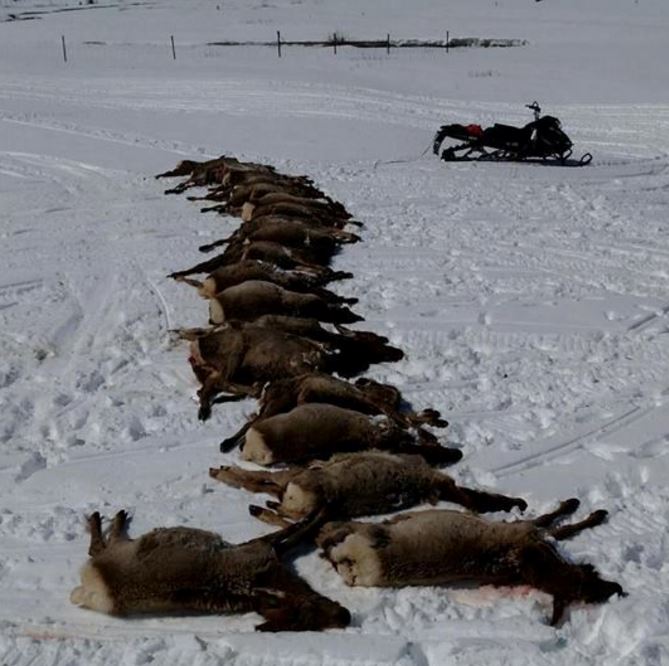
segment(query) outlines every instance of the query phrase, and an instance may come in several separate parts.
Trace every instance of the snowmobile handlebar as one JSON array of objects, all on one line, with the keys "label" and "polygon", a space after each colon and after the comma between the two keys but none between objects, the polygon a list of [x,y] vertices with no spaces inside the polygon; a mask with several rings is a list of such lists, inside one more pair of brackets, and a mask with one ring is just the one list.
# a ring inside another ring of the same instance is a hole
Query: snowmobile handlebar
[{"label": "snowmobile handlebar", "polygon": [[537,101],[535,100],[530,104],[526,104],[525,107],[533,111],[535,115],[535,120],[538,120],[540,116],[541,112],[541,108]]}]

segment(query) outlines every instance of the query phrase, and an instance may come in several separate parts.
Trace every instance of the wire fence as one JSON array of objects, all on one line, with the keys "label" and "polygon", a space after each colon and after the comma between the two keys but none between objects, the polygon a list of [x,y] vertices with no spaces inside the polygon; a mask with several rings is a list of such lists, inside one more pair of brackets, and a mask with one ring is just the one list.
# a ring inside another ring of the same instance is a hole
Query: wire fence
[{"label": "wire fence", "polygon": [[[344,48],[363,49],[382,49],[389,56],[392,50],[413,49],[423,49],[440,50],[446,53],[453,49],[470,48],[509,48],[526,46],[528,42],[522,39],[511,39],[464,37],[451,38],[450,31],[446,31],[445,40],[405,39],[391,39],[391,35],[387,33],[384,39],[349,39],[333,33],[329,38],[322,40],[296,40],[283,38],[280,31],[276,31],[276,39],[264,41],[248,41],[226,40],[207,42],[203,46],[216,48],[255,47],[276,49],[277,57],[282,58],[286,48],[298,47],[309,48],[330,48],[336,56],[338,51]],[[172,59],[177,61],[178,45],[174,35],[170,35],[168,43]],[[62,34],[61,39],[63,61],[68,62],[66,36]],[[105,46],[105,42],[93,41],[84,41],[83,44]]]}]

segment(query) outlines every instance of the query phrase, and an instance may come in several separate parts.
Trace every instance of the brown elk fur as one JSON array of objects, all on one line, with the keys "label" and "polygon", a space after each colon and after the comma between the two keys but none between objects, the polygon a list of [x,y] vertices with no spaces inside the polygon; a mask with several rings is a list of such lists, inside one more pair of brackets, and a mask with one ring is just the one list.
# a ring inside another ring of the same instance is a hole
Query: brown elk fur
[{"label": "brown elk fur", "polygon": [[311,184],[297,180],[275,179],[256,180],[250,183],[243,183],[232,187],[224,204],[214,209],[240,215],[243,204],[247,202],[256,203],[268,194],[283,194],[311,199],[326,199],[323,192]]},{"label": "brown elk fur", "polygon": [[207,194],[202,197],[187,197],[192,201],[209,200],[227,202],[236,188],[241,187],[251,187],[257,184],[262,188],[264,185],[281,187],[290,191],[294,188],[299,191],[305,191],[304,197],[307,191],[318,197],[326,196],[319,189],[315,187],[312,180],[306,176],[298,176],[282,174],[275,172],[268,173],[264,172],[243,171],[237,170],[226,173],[221,183],[210,188]]},{"label": "brown elk fur", "polygon": [[314,185],[313,180],[309,176],[303,175],[294,175],[279,173],[274,170],[270,173],[264,172],[254,172],[251,170],[244,171],[238,170],[236,171],[231,171],[224,177],[224,184],[234,186],[242,184],[249,184],[261,182],[280,182],[286,184],[293,184]]},{"label": "brown elk fur", "polygon": [[335,227],[340,229],[346,226],[346,224],[354,224],[361,227],[361,223],[351,220],[346,216],[327,210],[322,210],[306,204],[298,204],[285,201],[260,206],[255,204],[246,203],[242,208],[241,217],[243,221],[248,221],[270,215],[274,215],[298,219],[308,220],[318,225]]},{"label": "brown elk fur", "polygon": [[314,284],[323,285],[329,282],[353,277],[350,272],[338,271],[306,261],[307,257],[303,253],[292,251],[278,244],[263,242],[256,242],[245,246],[236,245],[232,248],[227,248],[225,252],[210,259],[184,270],[173,272],[168,276],[176,279],[199,273],[211,273],[220,269],[250,262],[263,264],[275,270],[291,271],[304,273],[306,277],[305,284]]},{"label": "brown elk fur", "polygon": [[[342,204],[331,199],[316,199],[308,197],[297,196],[287,192],[269,192],[251,201],[247,201],[246,214],[250,219],[254,216],[255,208],[261,208],[275,205],[284,204],[296,206],[303,206],[319,214],[330,216],[330,215],[345,219],[349,219],[351,216]],[[244,217],[244,207],[242,207],[242,217]]]},{"label": "brown elk fur", "polygon": [[270,328],[239,323],[229,323],[213,331],[186,333],[181,336],[192,340],[190,361],[194,372],[202,386],[198,393],[200,400],[200,419],[205,420],[209,417],[211,405],[216,395],[223,392],[238,396],[259,396],[266,382],[287,377],[318,371],[327,373],[336,372],[344,376],[351,376],[365,371],[369,368],[370,360],[359,353],[360,349],[354,345],[338,350],[331,345]]},{"label": "brown elk fur", "polygon": [[240,259],[252,259],[269,262],[281,268],[292,270],[296,269],[318,274],[331,274],[335,272],[325,266],[329,262],[320,251],[313,251],[307,246],[296,248],[286,247],[279,243],[268,241],[254,241],[242,247]]},{"label": "brown elk fur", "polygon": [[[301,318],[278,315],[264,315],[247,324],[256,327],[269,328],[305,338],[325,344],[342,356],[339,372],[347,376],[357,374],[362,370],[361,359],[364,359],[364,366],[387,362],[396,362],[404,358],[404,353],[399,349],[388,344],[388,339],[373,332],[352,330],[338,324],[334,324],[335,332],[324,328],[317,319]],[[321,375],[333,381],[338,381],[328,375]],[[328,399],[319,402],[330,402]],[[346,359],[351,359],[350,363]]]},{"label": "brown elk fur", "polygon": [[255,424],[245,434],[241,454],[243,459],[265,465],[329,458],[332,454],[373,449],[418,453],[430,462],[444,464],[456,462],[462,457],[460,450],[437,446],[418,446],[411,434],[386,420],[375,420],[358,412],[323,403],[309,403],[301,405],[286,413],[277,415]]},{"label": "brown elk fur", "polygon": [[305,469],[297,467],[276,472],[247,470],[237,467],[222,466],[218,469],[210,469],[210,476],[231,486],[244,488],[253,492],[266,492],[278,498],[281,503],[268,502],[268,507],[275,510],[276,514],[253,506],[253,513],[264,520],[286,524],[283,518],[301,519],[313,512],[327,507],[328,518],[340,520],[362,516],[382,514],[412,507],[425,502],[451,501],[479,513],[494,511],[510,511],[514,506],[523,510],[528,506],[523,499],[459,487],[451,477],[435,470],[418,455],[402,455],[373,451],[335,455],[326,462],[313,464]]},{"label": "brown elk fur", "polygon": [[347,584],[357,586],[400,587],[412,585],[444,585],[466,582],[500,585],[530,585],[553,596],[552,625],[559,622],[566,607],[573,602],[604,602],[614,594],[623,595],[623,590],[619,584],[601,579],[591,564],[570,564],[547,539],[565,540],[582,530],[605,521],[607,511],[597,511],[579,523],[557,527],[553,525],[558,518],[574,512],[579,505],[578,500],[572,499],[562,503],[557,511],[534,519],[509,522],[492,521],[467,513],[445,510],[433,510],[401,514],[380,524],[353,522],[335,522],[324,525],[317,540],[324,553]]},{"label": "brown elk fur", "polygon": [[[313,402],[328,403],[370,415],[379,415],[384,414],[395,421],[399,426],[406,428],[415,427],[421,440],[436,443],[436,437],[419,427],[423,424],[446,428],[447,422],[440,418],[439,412],[430,409],[420,413],[401,411],[401,394],[393,387],[381,384],[370,379],[360,378],[353,384],[341,379],[322,373],[312,373],[304,375],[272,381],[264,387],[260,400],[258,413],[247,422],[238,432],[221,443],[221,451],[226,452],[239,445],[246,430],[257,422],[275,415],[289,411],[298,405]],[[326,342],[330,333],[319,327],[324,334],[321,338],[315,337],[316,333],[295,330],[287,331]],[[271,316],[267,324],[276,327],[284,323]],[[391,359],[376,356],[371,362],[380,362]],[[376,344],[383,344],[388,340],[380,337]],[[264,323],[257,320],[256,325]]]},{"label": "brown elk fur", "polygon": [[[307,245],[299,248],[287,247],[279,243],[268,241],[255,241],[250,243],[238,242],[230,243],[223,254],[218,257],[216,263],[212,262],[194,267],[200,270],[202,266],[206,265],[208,271],[221,266],[246,260],[253,260],[266,262],[287,270],[298,270],[321,276],[349,276],[351,274],[337,273],[326,266],[329,262],[329,256],[324,256],[322,252],[311,250]],[[214,268],[208,267],[214,263]],[[195,269],[191,269],[185,273],[191,272]]]},{"label": "brown elk fur", "polygon": [[295,220],[274,216],[267,216],[243,223],[233,234],[223,239],[212,242],[199,247],[200,251],[206,252],[227,243],[265,241],[275,242],[285,246],[297,248],[306,247],[315,254],[325,263],[338,251],[341,244],[357,242],[361,239],[357,235],[337,229],[314,226],[306,220]]},{"label": "brown elk fur", "polygon": [[[324,349],[333,354],[337,360],[336,371],[345,376],[352,376],[364,371],[372,364],[400,361],[404,356],[401,350],[387,344],[387,338],[367,331],[353,331],[335,324],[336,332],[326,330],[317,320],[277,315],[264,315],[250,322],[233,321],[223,325],[242,330],[268,329],[273,332],[288,334],[322,344]],[[352,385],[320,372],[312,385],[300,393],[305,402],[325,402],[355,409],[364,413],[382,413],[369,404],[365,407],[361,400],[356,401],[344,387]],[[359,379],[356,384],[367,382],[364,392],[379,404],[386,404],[390,415],[392,415],[391,399],[395,404],[401,397],[396,389],[368,380]],[[426,410],[420,414],[407,415],[408,419],[399,418],[397,423],[405,423],[406,427],[427,424],[446,427],[447,423],[439,418],[439,414],[433,410]],[[174,331],[182,339],[193,341],[218,331],[222,327],[216,326],[211,328],[181,329]],[[287,411],[299,403],[292,404],[296,389],[287,377],[286,397],[278,402],[270,397],[273,407],[284,406],[276,412]],[[280,391],[266,388],[262,392],[272,396]],[[421,437],[436,442],[428,433],[418,432]]]},{"label": "brown elk fur", "polygon": [[320,297],[330,304],[355,304],[359,299],[340,296],[319,286],[324,282],[315,276],[295,271],[287,271],[279,269],[273,265],[251,260],[247,260],[219,268],[202,281],[195,280],[186,278],[179,274],[172,274],[170,277],[196,287],[200,296],[207,299],[228,288],[252,280],[260,280],[273,283],[286,289],[303,293],[312,293]]},{"label": "brown elk fur", "polygon": [[72,591],[71,600],[74,604],[105,613],[122,616],[151,613],[234,613],[256,611],[267,621],[255,628],[266,631],[295,630],[315,630],[347,626],[351,616],[345,608],[316,592],[304,581],[282,564],[280,555],[304,538],[317,524],[312,518],[288,529],[238,545],[228,544],[216,533],[186,527],[158,528],[134,540],[126,535],[127,514],[123,510],[115,516],[108,538],[102,535],[100,514],[96,512],[88,519],[91,538],[88,561],[81,572],[81,584]]},{"label": "brown elk fur", "polygon": [[221,156],[208,161],[200,162],[189,160],[184,160],[178,163],[176,168],[155,176],[156,179],[171,177],[185,176],[192,174],[197,169],[204,169],[216,166],[227,160],[235,160],[236,158]]},{"label": "brown elk fur", "polygon": [[187,160],[180,163],[175,170],[158,175],[157,178],[190,174],[189,178],[173,188],[165,191],[166,194],[182,192],[189,188],[222,183],[227,174],[234,171],[240,171],[270,174],[275,172],[273,167],[266,165],[241,162],[233,157],[222,156],[215,159],[199,163]]},{"label": "brown elk fur", "polygon": [[291,291],[270,282],[251,280],[226,289],[214,296],[210,301],[210,324],[220,324],[227,320],[251,321],[263,315],[272,314],[311,318],[322,321],[350,323],[363,319],[344,306],[330,304],[317,295]]},{"label": "brown elk fur", "polygon": [[199,337],[191,343],[191,365],[202,386],[198,393],[200,400],[200,418],[204,420],[209,417],[211,403],[214,396],[224,391],[236,395],[258,396],[264,383],[272,379],[299,374],[315,369],[326,370],[330,365],[328,351],[323,345],[295,336],[258,328],[242,328],[228,325],[224,328]]}]

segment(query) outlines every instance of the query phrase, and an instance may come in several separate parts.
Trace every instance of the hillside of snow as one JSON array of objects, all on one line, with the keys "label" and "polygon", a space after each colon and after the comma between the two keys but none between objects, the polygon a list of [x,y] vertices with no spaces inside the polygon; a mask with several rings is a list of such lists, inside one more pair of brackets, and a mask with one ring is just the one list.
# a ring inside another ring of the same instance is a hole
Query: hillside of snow
[{"label": "hillside of snow", "polygon": [[[632,664],[669,664],[669,489],[669,67],[669,7],[664,0],[416,0],[149,0],[82,3],[59,0],[0,0],[0,664],[144,664],[327,665]],[[271,531],[248,515],[247,506],[267,499],[209,480],[208,467],[237,461],[237,453],[221,455],[217,446],[255,409],[253,400],[217,406],[207,424],[197,421],[196,382],[172,328],[206,325],[207,306],[192,289],[165,276],[202,260],[197,246],[235,230],[239,220],[204,214],[183,196],[164,196],[168,182],[152,178],[184,158],[201,159],[221,154],[270,163],[286,173],[307,174],[365,223],[362,243],[345,247],[334,266],[356,276],[334,288],[359,299],[360,329],[378,331],[407,353],[403,362],[376,367],[369,375],[396,385],[414,406],[438,408],[451,423],[442,440],[463,449],[464,460],[447,471],[462,482],[526,498],[533,515],[572,495],[583,501],[579,516],[600,507],[609,510],[609,522],[560,546],[572,559],[589,561],[630,594],[598,606],[574,607],[561,627],[548,627],[549,597],[535,591],[486,588],[349,589],[316,552],[300,556],[294,565],[316,589],[347,606],[354,614],[351,628],[319,634],[257,635],[258,615],[116,619],[77,608],[68,601],[89,547],[83,517],[96,509],[109,516],[124,507],[133,514],[131,535],[177,523],[216,531],[234,543]],[[535,100],[561,120],[579,155],[589,150],[595,158],[588,168],[565,168],[513,163],[442,163],[426,150],[441,123],[523,124],[532,118],[523,105]],[[359,39],[474,37],[528,40],[522,48],[430,50],[283,49],[209,46],[220,40],[273,40],[278,29],[286,39],[324,39],[334,32]]]}]

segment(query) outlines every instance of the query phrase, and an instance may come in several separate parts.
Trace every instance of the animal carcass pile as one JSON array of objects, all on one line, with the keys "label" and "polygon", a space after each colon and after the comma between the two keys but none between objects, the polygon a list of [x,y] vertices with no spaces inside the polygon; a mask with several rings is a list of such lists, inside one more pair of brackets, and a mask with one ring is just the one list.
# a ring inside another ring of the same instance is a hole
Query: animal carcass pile
[{"label": "animal carcass pile", "polygon": [[[190,343],[190,362],[199,384],[199,418],[207,421],[215,404],[251,395],[260,401],[256,414],[220,444],[224,453],[239,448],[241,459],[276,470],[223,466],[209,470],[210,476],[231,486],[272,495],[265,507],[250,506],[250,514],[282,529],[244,544],[231,545],[212,533],[185,527],[157,529],[133,541],[125,533],[126,513],[118,512],[106,537],[102,532],[100,514],[90,516],[90,558],[70,599],[78,606],[120,615],[152,612],[257,612],[265,618],[260,630],[313,630],[348,626],[351,616],[347,609],[317,592],[282,563],[283,555],[297,544],[314,542],[349,586],[443,585],[464,581],[503,585],[529,585],[553,596],[552,624],[558,623],[571,602],[602,602],[623,591],[619,584],[602,579],[591,564],[572,564],[553,544],[606,520],[606,511],[596,511],[578,523],[556,525],[580,506],[577,499],[564,500],[555,511],[530,520],[489,521],[476,514],[527,508],[525,500],[460,486],[437,467],[458,462],[461,451],[443,446],[429,427],[444,428],[447,424],[435,409],[410,410],[396,388],[359,376],[373,364],[402,360],[403,352],[375,333],[345,327],[363,319],[350,309],[357,299],[341,297],[326,288],[329,282],[352,277],[329,267],[340,246],[362,240],[348,228],[359,225],[342,204],[325,195],[308,177],[279,174],[273,167],[222,157],[202,163],[186,161],[158,177],[187,177],[167,193],[207,186],[206,196],[191,199],[215,202],[205,209],[242,217],[241,226],[229,237],[200,248],[204,252],[225,245],[222,254],[170,276],[195,287],[209,302],[209,327],[180,331]],[[442,501],[458,504],[467,511],[436,509],[400,514],[385,522],[368,523],[351,520]]]}]

